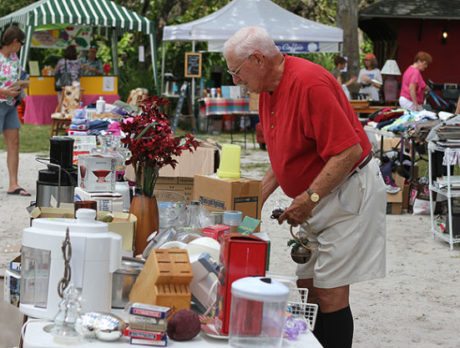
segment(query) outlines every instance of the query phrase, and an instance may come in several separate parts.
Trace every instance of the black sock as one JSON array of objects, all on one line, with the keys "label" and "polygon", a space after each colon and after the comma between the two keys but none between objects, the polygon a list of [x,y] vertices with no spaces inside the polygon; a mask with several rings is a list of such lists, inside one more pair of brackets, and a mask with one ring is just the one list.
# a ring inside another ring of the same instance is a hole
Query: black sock
[{"label": "black sock", "polygon": [[323,347],[325,347],[326,342],[325,341],[325,335],[323,325],[323,317],[324,315],[319,309],[316,318],[315,327],[313,331],[314,334]]},{"label": "black sock", "polygon": [[[347,307],[337,311],[329,313],[318,312],[317,321],[315,327],[314,333],[317,338],[324,347],[325,348],[352,348],[353,332],[353,319],[350,307],[348,305]],[[317,329],[319,330],[318,335],[317,334]]]}]

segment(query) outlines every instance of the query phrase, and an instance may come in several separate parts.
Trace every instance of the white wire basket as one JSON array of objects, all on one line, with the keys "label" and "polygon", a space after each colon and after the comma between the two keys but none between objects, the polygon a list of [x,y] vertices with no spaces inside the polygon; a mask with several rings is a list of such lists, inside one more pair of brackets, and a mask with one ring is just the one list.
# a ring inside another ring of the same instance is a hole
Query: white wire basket
[{"label": "white wire basket", "polygon": [[313,331],[315,326],[318,309],[318,305],[311,303],[307,303],[308,295],[308,288],[300,288],[290,287],[290,294],[288,299],[288,303],[286,311],[295,318],[303,318],[307,319],[307,323],[310,330]]}]

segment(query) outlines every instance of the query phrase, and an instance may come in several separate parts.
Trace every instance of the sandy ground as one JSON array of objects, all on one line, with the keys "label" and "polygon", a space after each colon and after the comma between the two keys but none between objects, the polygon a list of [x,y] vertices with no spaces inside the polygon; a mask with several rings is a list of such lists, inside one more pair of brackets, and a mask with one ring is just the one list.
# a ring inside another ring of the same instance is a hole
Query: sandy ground
[{"label": "sandy ground", "polygon": [[[382,279],[355,284],[351,288],[351,307],[355,321],[354,347],[361,348],[386,347],[460,347],[460,249],[457,245],[452,252],[446,243],[431,237],[429,216],[387,215],[387,276]],[[44,167],[34,160],[36,154],[21,154],[20,163],[20,183],[32,193],[32,197],[7,196],[7,174],[5,162],[6,153],[0,152],[0,241],[0,271],[2,275],[8,261],[19,253],[22,229],[30,224],[26,208],[35,197],[35,183],[38,171]],[[290,260],[289,249],[285,244],[289,238],[289,232],[286,225],[280,226],[268,217],[276,204],[287,206],[290,200],[278,189],[267,202],[262,211],[262,230],[268,232],[272,242],[270,272],[274,274],[294,275],[295,264]],[[19,330],[21,317],[16,309],[2,302],[0,306],[0,347],[11,347],[18,344]],[[243,151],[242,164],[266,163],[268,159],[265,151],[252,151]],[[262,178],[262,172],[256,169],[249,172],[242,171],[244,175],[258,178]]]}]

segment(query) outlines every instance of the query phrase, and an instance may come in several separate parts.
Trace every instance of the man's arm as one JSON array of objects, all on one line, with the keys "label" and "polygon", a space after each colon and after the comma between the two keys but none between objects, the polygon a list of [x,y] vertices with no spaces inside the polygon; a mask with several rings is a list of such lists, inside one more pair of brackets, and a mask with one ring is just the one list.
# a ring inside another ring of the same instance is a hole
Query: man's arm
[{"label": "man's arm", "polygon": [[270,167],[262,180],[262,206],[270,195],[272,194],[279,185],[271,167]]},{"label": "man's arm", "polygon": [[[355,144],[337,155],[330,158],[316,178],[315,178],[310,186],[311,191],[319,194],[320,197],[324,197],[345,180],[356,163],[361,157],[363,151],[360,144]],[[282,223],[285,219],[291,225],[296,226],[306,221],[311,214],[311,212],[316,203],[312,202],[307,192],[304,192],[294,198],[291,204],[282,215],[278,219],[279,223]]]}]

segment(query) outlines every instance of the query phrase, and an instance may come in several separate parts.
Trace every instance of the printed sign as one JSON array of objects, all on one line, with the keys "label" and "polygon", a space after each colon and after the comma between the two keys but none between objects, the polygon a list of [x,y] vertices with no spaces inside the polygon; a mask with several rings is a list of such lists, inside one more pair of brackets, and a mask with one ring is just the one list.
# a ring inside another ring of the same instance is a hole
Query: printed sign
[{"label": "printed sign", "polygon": [[75,45],[78,50],[88,50],[90,45],[91,31],[91,27],[75,26],[69,26],[68,28],[62,29],[35,31],[32,36],[31,43],[31,47],[40,48],[49,48],[60,49],[65,48],[70,45]]},{"label": "printed sign", "polygon": [[320,51],[320,47],[319,42],[277,42],[275,43],[282,53],[309,53],[318,52]]}]

